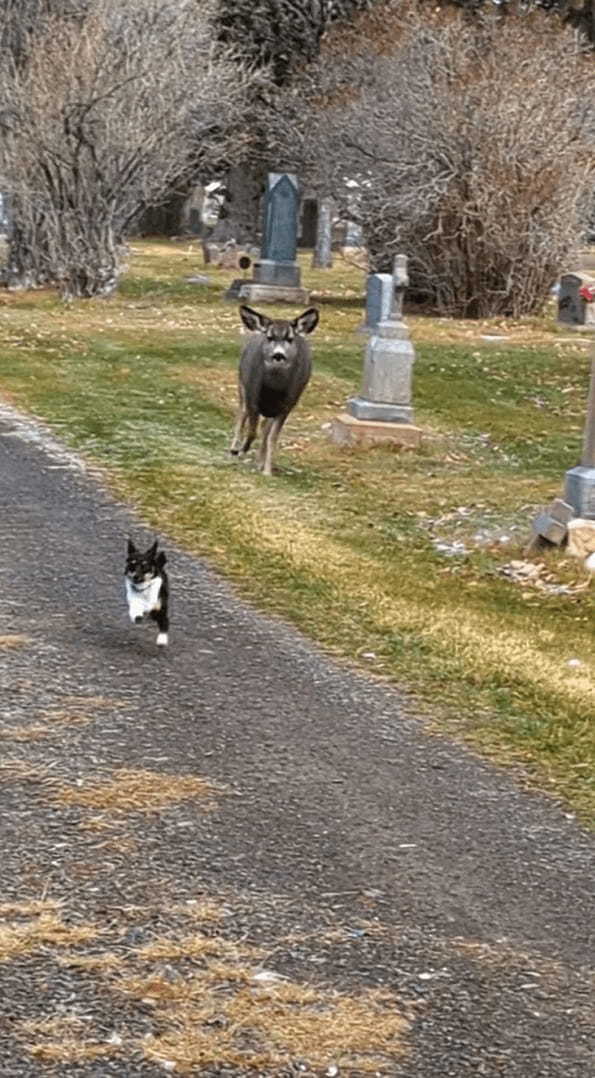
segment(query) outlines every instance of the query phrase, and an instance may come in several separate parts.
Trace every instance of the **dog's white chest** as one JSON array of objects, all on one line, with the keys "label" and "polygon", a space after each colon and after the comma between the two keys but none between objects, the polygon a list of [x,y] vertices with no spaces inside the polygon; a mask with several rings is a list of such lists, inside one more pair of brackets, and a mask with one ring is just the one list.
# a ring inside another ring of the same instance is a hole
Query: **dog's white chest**
[{"label": "dog's white chest", "polygon": [[134,589],[129,579],[125,579],[126,594],[129,610],[130,619],[134,622],[137,618],[146,615],[152,610],[159,609],[159,595],[162,582],[161,577],[156,577],[150,584],[140,591]]}]

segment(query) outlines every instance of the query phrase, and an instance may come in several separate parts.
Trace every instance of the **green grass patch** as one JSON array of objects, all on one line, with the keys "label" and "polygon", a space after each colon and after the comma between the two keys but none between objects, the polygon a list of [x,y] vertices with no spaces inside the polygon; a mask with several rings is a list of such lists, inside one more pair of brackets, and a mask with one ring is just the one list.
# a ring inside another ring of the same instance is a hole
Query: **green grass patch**
[{"label": "green grass patch", "polygon": [[[556,594],[555,583],[577,585],[583,569],[557,556],[549,556],[550,591],[522,588],[498,573],[504,563],[521,556],[536,507],[558,493],[564,471],[578,459],[589,363],[580,343],[566,342],[544,323],[477,325],[411,317],[416,349],[415,404],[426,437],[419,453],[341,450],[330,443],[324,428],[359,384],[363,340],[353,332],[361,321],[362,272],[346,265],[304,276],[321,298],[321,327],[315,336],[315,376],[282,435],[276,478],[266,481],[250,463],[234,463],[227,454],[235,402],[236,368],[240,341],[237,308],[221,301],[232,274],[209,268],[210,286],[187,286],[182,277],[202,270],[196,250],[141,242],[118,297],[64,308],[50,294],[21,297],[0,306],[4,342],[0,359],[0,391],[22,407],[45,417],[67,442],[105,467],[117,492],[134,501],[148,523],[165,528],[192,551],[209,556],[255,603],[292,621],[328,649],[409,690],[438,729],[451,731],[501,762],[523,763],[533,781],[568,800],[589,822],[595,820],[595,684],[589,591]],[[467,555],[447,557],[437,543],[464,543]],[[508,335],[498,345],[481,340],[489,332]]]}]

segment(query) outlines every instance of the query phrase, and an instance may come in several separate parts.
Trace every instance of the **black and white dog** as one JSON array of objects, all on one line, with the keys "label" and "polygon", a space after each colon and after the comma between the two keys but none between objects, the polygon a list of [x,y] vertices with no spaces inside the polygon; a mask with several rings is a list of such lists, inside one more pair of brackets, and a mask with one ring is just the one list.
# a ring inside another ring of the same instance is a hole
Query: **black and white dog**
[{"label": "black and white dog", "polygon": [[168,580],[165,570],[166,556],[163,551],[157,552],[157,539],[145,553],[141,553],[129,538],[125,571],[125,586],[130,618],[133,623],[140,624],[146,614],[157,623],[159,631],[156,644],[165,647],[168,643],[169,620],[168,615],[168,599],[169,595]]}]

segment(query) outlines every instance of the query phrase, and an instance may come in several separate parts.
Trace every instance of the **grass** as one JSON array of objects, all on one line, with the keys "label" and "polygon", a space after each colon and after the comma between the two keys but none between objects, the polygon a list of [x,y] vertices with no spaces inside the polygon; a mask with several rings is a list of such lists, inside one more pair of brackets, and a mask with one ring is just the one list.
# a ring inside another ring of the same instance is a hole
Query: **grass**
[{"label": "grass", "polygon": [[217,792],[221,792],[214,784],[201,777],[190,775],[173,775],[148,771],[121,768],[114,771],[109,777],[92,779],[80,786],[63,786],[56,790],[54,798],[58,803],[118,813],[129,812],[159,812],[173,804],[189,800],[199,800],[204,808],[211,808]]},{"label": "grass", "polygon": [[[51,1018],[26,1020],[18,1024],[17,1032],[20,1038],[25,1040],[25,1046],[30,1055],[42,1062],[52,1063],[77,1064],[116,1054],[118,1049],[114,1044],[102,1043],[89,1039],[89,1022],[76,1016],[65,1016],[61,1015]],[[30,1042],[29,1037],[40,1037],[38,1041]],[[80,1034],[87,1035],[81,1038]]]},{"label": "grass", "polygon": [[16,921],[6,921],[0,914],[0,962],[10,961],[49,947],[66,947],[88,942],[97,936],[97,929],[91,925],[66,924],[57,912],[50,910]]},{"label": "grass", "polygon": [[[408,320],[416,348],[415,417],[426,433],[419,453],[399,453],[385,447],[363,452],[332,447],[323,428],[357,387],[361,376],[362,338],[353,333],[361,322],[362,272],[339,262],[331,272],[303,270],[321,308],[321,325],[315,336],[315,376],[282,437],[278,476],[268,482],[249,465],[232,463],[226,455],[234,408],[239,331],[236,307],[220,300],[233,274],[209,269],[210,286],[188,286],[181,278],[200,267],[197,251],[167,243],[139,243],[118,297],[62,306],[51,293],[0,296],[3,348],[0,360],[0,395],[45,419],[64,440],[103,468],[116,492],[134,501],[148,524],[167,530],[189,549],[212,559],[256,604],[290,620],[333,653],[405,688],[436,729],[456,734],[496,761],[522,765],[531,781],[565,799],[588,822],[595,822],[595,663],[592,653],[592,592],[542,592],[502,578],[499,568],[522,554],[536,508],[559,493],[564,471],[578,460],[589,364],[583,340],[557,332],[551,316],[518,322],[469,323],[413,316]],[[556,554],[544,559],[555,584],[577,585],[583,577],[580,566]],[[435,543],[464,543],[466,555],[446,558]]]},{"label": "grass", "polygon": [[30,638],[21,634],[5,634],[0,636],[0,650],[6,649],[4,650],[16,649],[24,646],[30,642]]},{"label": "grass", "polygon": [[161,938],[135,952],[136,961],[158,963],[166,959],[181,962],[175,978],[163,976],[160,965],[143,972],[138,969],[111,983],[114,990],[129,998],[151,1006],[160,1034],[145,1038],[140,1048],[147,1059],[154,1062],[171,1061],[180,1073],[196,1073],[197,1068],[212,1065],[248,1068],[275,1075],[298,1060],[320,1073],[333,1064],[345,1074],[390,1073],[391,1062],[406,1049],[405,1038],[408,1026],[395,995],[387,991],[364,989],[353,995],[271,974],[264,983],[258,978],[259,949],[217,937],[200,936],[171,939]]}]

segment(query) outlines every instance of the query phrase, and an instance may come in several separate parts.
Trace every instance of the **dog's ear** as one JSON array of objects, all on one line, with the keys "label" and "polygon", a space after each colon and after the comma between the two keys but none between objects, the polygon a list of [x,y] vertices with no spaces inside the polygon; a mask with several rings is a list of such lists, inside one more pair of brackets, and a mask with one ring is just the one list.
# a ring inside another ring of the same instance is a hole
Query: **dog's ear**
[{"label": "dog's ear", "polygon": [[151,560],[155,560],[158,544],[158,540],[155,540],[151,547],[147,551],[147,555]]},{"label": "dog's ear", "polygon": [[254,331],[265,332],[271,323],[271,319],[247,306],[243,304],[240,308],[240,316],[247,329]]},{"label": "dog's ear", "polygon": [[128,538],[127,545],[127,557],[131,557],[137,553],[137,549],[136,547],[130,538]]},{"label": "dog's ear", "polygon": [[157,555],[155,559],[155,564],[158,569],[163,569],[167,561],[166,554],[161,550]]},{"label": "dog's ear", "polygon": [[311,333],[317,326],[319,319],[319,311],[315,308],[309,308],[291,323],[297,333],[303,335]]}]

